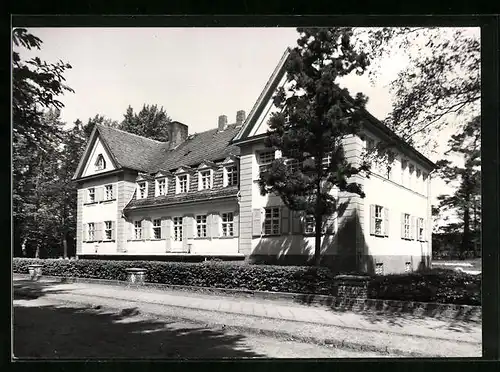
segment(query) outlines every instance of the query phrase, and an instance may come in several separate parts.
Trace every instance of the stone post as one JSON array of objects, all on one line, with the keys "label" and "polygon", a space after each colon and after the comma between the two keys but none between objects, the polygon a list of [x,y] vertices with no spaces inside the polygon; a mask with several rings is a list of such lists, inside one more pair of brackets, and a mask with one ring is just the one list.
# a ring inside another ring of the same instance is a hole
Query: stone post
[{"label": "stone post", "polygon": [[38,281],[42,275],[42,265],[40,264],[32,264],[28,266],[29,276],[30,274],[30,280],[34,281]]},{"label": "stone post", "polygon": [[344,298],[355,298],[368,299],[368,285],[371,278],[367,276],[347,275],[337,275],[334,279],[334,284],[336,288],[337,297]]},{"label": "stone post", "polygon": [[127,272],[127,281],[131,284],[136,284],[140,285],[145,283],[147,270],[144,268],[128,268],[124,270]]}]

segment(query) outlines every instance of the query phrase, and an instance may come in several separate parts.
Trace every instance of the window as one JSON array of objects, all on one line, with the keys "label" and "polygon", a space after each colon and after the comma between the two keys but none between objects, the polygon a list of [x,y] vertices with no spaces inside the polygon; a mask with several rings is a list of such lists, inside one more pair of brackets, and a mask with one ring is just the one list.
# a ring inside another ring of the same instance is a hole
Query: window
[{"label": "window", "polygon": [[332,153],[330,152],[328,152],[323,158],[322,160],[323,170],[327,170],[330,167],[332,159]]},{"label": "window", "polygon": [[202,190],[208,189],[212,188],[212,181],[211,172],[210,170],[200,171],[199,180],[200,184],[199,189]]},{"label": "window", "polygon": [[182,175],[177,177],[178,188],[177,189],[178,193],[184,193],[188,192],[188,175]]},{"label": "window", "polygon": [[313,215],[306,215],[305,218],[305,225],[304,232],[307,234],[311,234],[315,233],[315,220]]},{"label": "window", "polygon": [[384,271],[383,263],[376,263],[375,272],[376,275],[383,275]]},{"label": "window", "polygon": [[375,221],[375,225],[374,229],[375,231],[375,235],[383,235],[383,207],[376,204],[375,209],[375,218],[374,216]]},{"label": "window", "polygon": [[157,189],[157,196],[167,195],[166,194],[166,178],[156,179]]},{"label": "window", "polygon": [[197,215],[196,218],[196,233],[198,238],[202,238],[207,237],[207,216],[205,215]]},{"label": "window", "polygon": [[225,167],[226,181],[226,186],[233,186],[238,184],[238,176],[237,167],[235,166],[227,166],[229,167]]},{"label": "window", "polygon": [[142,199],[146,198],[147,187],[146,182],[139,182],[138,185],[138,196],[137,194],[138,199]]},{"label": "window", "polygon": [[97,160],[95,164],[95,169],[96,171],[103,170],[106,168],[106,163],[104,158],[102,154],[99,154]]},{"label": "window", "polygon": [[410,223],[411,223],[410,215],[405,213],[403,216],[404,216],[403,223],[404,224],[403,226],[404,232],[403,237],[406,239],[410,239],[410,231],[411,227]]},{"label": "window", "polygon": [[174,241],[181,241],[183,232],[182,231],[182,217],[175,217],[173,218],[174,232]]},{"label": "window", "polygon": [[90,203],[94,203],[96,201],[95,196],[95,188],[89,188],[88,191],[88,202]]},{"label": "window", "polygon": [[417,222],[418,224],[417,229],[418,239],[419,241],[423,241],[425,240],[424,233],[424,219],[422,218],[418,218]]},{"label": "window", "polygon": [[95,224],[93,223],[88,223],[88,240],[90,241],[94,241],[95,239]]},{"label": "window", "polygon": [[406,262],[405,265],[405,272],[411,272],[412,270],[412,263],[410,262]]},{"label": "window", "polygon": [[161,219],[153,219],[153,238],[156,239],[161,239]]},{"label": "window", "polygon": [[113,185],[106,185],[105,188],[105,200],[112,200],[114,198],[113,195]]},{"label": "window", "polygon": [[261,174],[269,170],[271,165],[275,158],[275,151],[265,151],[267,152],[262,152],[258,154],[259,172]]},{"label": "window", "polygon": [[142,239],[142,225],[141,221],[134,221],[134,238],[138,240],[141,239]]},{"label": "window", "polygon": [[105,221],[105,240],[112,240],[113,236],[112,231],[112,221]]},{"label": "window", "polygon": [[280,232],[280,209],[279,207],[275,207],[273,208],[265,208],[264,230],[264,234],[267,235],[278,235]]},{"label": "window", "polygon": [[231,212],[227,213],[222,213],[222,236],[227,237],[234,236],[234,214]]}]

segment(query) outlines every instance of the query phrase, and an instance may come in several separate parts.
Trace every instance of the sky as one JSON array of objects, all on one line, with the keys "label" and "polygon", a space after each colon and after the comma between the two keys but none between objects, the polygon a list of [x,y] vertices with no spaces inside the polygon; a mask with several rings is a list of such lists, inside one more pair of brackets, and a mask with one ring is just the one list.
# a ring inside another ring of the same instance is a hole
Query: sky
[{"label": "sky", "polygon": [[[66,94],[58,99],[66,105],[61,112],[62,120],[70,125],[78,118],[84,122],[98,114],[120,122],[128,106],[139,112],[144,103],[161,105],[172,119],[188,125],[190,134],[217,127],[218,115],[227,115],[229,122],[234,122],[237,110],[243,110],[248,114],[287,47],[295,45],[298,35],[294,28],[277,28],[29,28],[31,32],[43,41],[41,50],[28,52],[21,50],[21,57],[37,56],[48,62],[64,61],[71,64],[73,68],[63,73],[67,83],[75,92]],[[370,84],[367,76],[350,75],[341,83],[353,94],[361,91],[369,98],[367,109],[377,118],[384,119],[391,109],[392,97],[387,85],[408,62],[403,55],[396,54],[380,62],[384,69],[374,85]],[[455,129],[446,127],[440,136],[440,146],[436,154],[427,154],[431,160],[435,161],[441,158],[447,141]],[[433,182],[433,203],[438,194],[451,192],[440,179]]]}]

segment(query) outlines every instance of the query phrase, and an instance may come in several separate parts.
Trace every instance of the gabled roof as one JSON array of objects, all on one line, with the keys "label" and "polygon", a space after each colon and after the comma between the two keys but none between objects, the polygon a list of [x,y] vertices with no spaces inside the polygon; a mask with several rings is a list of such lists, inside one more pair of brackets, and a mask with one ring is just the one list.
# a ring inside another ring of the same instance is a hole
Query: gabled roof
[{"label": "gabled roof", "polygon": [[239,155],[240,151],[239,147],[231,145],[230,142],[239,131],[241,127],[231,123],[223,132],[214,129],[192,135],[174,149],[169,149],[169,143],[157,141],[133,134],[114,128],[96,124],[73,179],[77,179],[81,177],[85,165],[98,137],[109,154],[116,169],[124,168],[152,174],[161,171],[165,172],[174,171],[182,167],[197,166],[204,161],[219,161],[230,155]]},{"label": "gabled roof", "polygon": [[[232,144],[237,145],[248,140],[254,140],[266,138],[267,133],[260,134],[255,136],[249,136],[256,124],[259,117],[269,101],[272,99],[280,82],[286,73],[286,64],[290,56],[290,48],[287,48],[277,65],[267,83],[253,107],[238,135],[233,139]],[[430,160],[401,138],[394,132],[379,120],[372,115],[367,110],[363,109],[363,113],[367,120],[365,121],[377,131],[389,138],[397,144],[401,150],[405,151],[410,153],[432,169],[436,168],[435,163]],[[352,102],[353,98],[346,94],[346,99]]]},{"label": "gabled roof", "polygon": [[175,170],[182,166],[196,166],[205,161],[216,161],[224,159],[230,155],[239,155],[240,151],[239,147],[229,144],[241,128],[235,124],[231,124],[223,131],[218,131],[218,129],[214,129],[199,133],[194,134],[191,138],[186,140],[173,150],[169,151],[164,151],[162,155],[157,157],[157,161],[153,169]]}]

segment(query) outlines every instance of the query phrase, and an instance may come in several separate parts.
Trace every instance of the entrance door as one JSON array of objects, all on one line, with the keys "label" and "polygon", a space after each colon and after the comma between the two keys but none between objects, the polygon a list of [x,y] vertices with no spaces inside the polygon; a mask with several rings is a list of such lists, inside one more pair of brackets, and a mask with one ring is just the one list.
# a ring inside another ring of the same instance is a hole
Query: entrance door
[{"label": "entrance door", "polygon": [[173,217],[172,220],[173,225],[172,238],[172,244],[171,248],[172,252],[182,252],[183,250],[183,237],[184,239],[183,218],[179,216],[177,217]]}]

